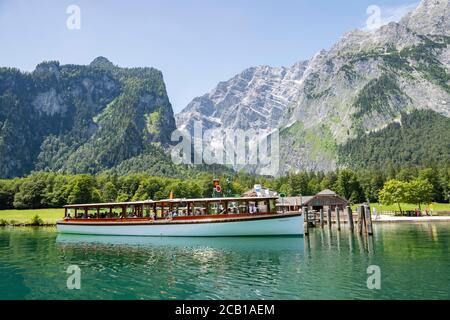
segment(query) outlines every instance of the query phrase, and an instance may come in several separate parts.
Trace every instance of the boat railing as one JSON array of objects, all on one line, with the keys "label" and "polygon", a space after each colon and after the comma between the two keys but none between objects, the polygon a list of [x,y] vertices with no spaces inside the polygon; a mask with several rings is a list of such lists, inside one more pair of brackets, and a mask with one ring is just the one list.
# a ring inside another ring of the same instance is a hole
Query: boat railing
[{"label": "boat railing", "polygon": [[276,215],[280,215],[292,213],[299,213],[297,212],[271,212],[235,213],[227,213],[223,211],[218,214],[196,214],[188,215],[184,214],[174,215],[170,215],[170,214],[162,216],[149,215],[140,217],[109,217],[105,218],[99,217],[67,217],[63,220],[77,222],[81,221],[88,222],[131,222],[147,221],[174,220],[185,220],[208,219],[235,218],[244,218],[261,216]]},{"label": "boat railing", "polygon": [[[87,220],[92,219],[96,221],[100,220],[105,221],[123,221],[123,219],[137,219],[152,220],[193,217],[227,216],[227,215],[236,216],[240,215],[244,216],[266,214],[279,214],[276,209],[274,197],[269,197],[255,198],[219,198],[185,199],[169,199],[153,201],[151,200],[132,202],[106,203],[82,204],[65,205],[65,220]],[[73,210],[75,215],[71,216]]]}]

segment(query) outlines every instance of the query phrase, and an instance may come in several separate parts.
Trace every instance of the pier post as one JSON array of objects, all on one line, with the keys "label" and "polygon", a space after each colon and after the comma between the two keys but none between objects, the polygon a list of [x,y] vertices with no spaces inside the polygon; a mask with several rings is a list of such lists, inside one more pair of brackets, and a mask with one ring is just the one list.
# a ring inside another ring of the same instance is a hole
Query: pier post
[{"label": "pier post", "polygon": [[304,219],[304,233],[305,235],[309,235],[309,225],[308,212],[307,207],[302,207],[302,212]]},{"label": "pier post", "polygon": [[364,205],[361,205],[358,209],[358,230],[359,234],[362,234],[364,221]]},{"label": "pier post", "polygon": [[373,230],[372,226],[371,213],[370,206],[365,206],[365,216],[366,228],[368,235],[373,235]]},{"label": "pier post", "polygon": [[340,219],[340,214],[338,206],[336,206],[336,211],[335,209],[336,213],[337,229],[339,231],[341,230]]},{"label": "pier post", "polygon": [[352,233],[354,230],[354,226],[353,215],[352,210],[350,206],[347,206],[347,210],[348,216],[349,226]]},{"label": "pier post", "polygon": [[332,208],[328,207],[327,212],[327,219],[328,227],[331,228],[331,222],[332,224],[331,217],[331,209]]},{"label": "pier post", "polygon": [[320,209],[320,225],[322,229],[324,226],[324,213],[323,209]]}]

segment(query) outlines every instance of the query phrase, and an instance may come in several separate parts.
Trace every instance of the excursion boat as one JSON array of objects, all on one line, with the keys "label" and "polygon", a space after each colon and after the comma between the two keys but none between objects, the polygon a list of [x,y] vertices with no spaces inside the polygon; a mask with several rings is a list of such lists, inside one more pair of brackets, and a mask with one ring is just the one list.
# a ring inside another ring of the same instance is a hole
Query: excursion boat
[{"label": "excursion boat", "polygon": [[299,236],[304,234],[304,218],[301,212],[276,212],[276,197],[241,197],[237,198],[169,199],[154,201],[150,200],[134,202],[102,203],[65,205],[65,219],[57,222],[57,232],[68,234],[134,236],[203,237],[252,236]]}]

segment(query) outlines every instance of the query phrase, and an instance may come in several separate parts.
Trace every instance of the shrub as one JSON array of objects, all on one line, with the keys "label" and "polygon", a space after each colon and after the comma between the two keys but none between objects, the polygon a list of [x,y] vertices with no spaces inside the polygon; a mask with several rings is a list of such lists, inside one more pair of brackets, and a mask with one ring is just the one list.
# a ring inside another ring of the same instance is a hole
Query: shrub
[{"label": "shrub", "polygon": [[40,215],[35,215],[32,219],[30,225],[35,226],[40,226],[44,224],[44,221],[38,216]]}]

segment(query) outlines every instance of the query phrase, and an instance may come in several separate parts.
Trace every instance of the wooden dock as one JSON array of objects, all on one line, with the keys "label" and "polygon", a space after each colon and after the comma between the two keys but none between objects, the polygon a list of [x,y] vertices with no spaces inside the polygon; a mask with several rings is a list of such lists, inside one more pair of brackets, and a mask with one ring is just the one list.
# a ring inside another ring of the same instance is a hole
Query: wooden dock
[{"label": "wooden dock", "polygon": [[324,212],[323,210],[317,211],[309,211],[305,208],[302,208],[302,211],[305,216],[305,235],[308,235],[310,228],[319,227],[323,229],[325,225],[329,228],[336,227],[339,232],[344,224],[348,228],[353,232],[355,231],[355,226],[357,232],[361,233],[365,232],[369,235],[373,235],[372,221],[370,211],[370,207],[366,205],[361,205],[355,213],[349,206],[344,210],[333,210],[329,209]]}]

